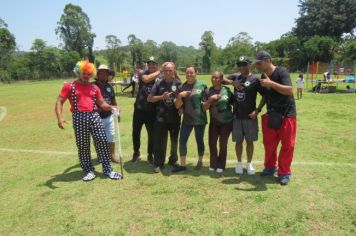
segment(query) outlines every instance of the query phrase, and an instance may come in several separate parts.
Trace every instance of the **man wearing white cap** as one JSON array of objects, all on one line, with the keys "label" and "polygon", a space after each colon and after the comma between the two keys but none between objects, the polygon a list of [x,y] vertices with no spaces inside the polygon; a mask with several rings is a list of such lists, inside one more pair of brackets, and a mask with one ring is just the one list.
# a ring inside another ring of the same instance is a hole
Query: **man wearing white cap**
[{"label": "man wearing white cap", "polygon": [[[108,79],[110,70],[109,70],[108,66],[104,65],[100,65],[97,71],[97,77],[95,83],[99,88],[106,103],[110,105],[117,106],[117,103],[115,97],[115,92],[113,87],[108,83]],[[111,111],[106,111],[102,109],[99,106],[98,112],[102,120],[103,125],[107,139],[111,154],[111,158],[112,162],[114,162],[118,163],[118,160],[115,159],[115,146],[114,133],[115,135],[114,126],[114,119]]]}]

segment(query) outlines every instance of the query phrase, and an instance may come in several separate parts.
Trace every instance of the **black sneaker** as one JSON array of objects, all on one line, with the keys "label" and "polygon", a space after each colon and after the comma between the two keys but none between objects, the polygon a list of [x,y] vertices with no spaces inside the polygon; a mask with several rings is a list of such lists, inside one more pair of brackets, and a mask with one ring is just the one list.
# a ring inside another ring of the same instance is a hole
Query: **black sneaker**
[{"label": "black sneaker", "polygon": [[187,169],[185,168],[187,167],[178,165],[174,167],[172,171],[172,172],[176,172],[174,173],[184,171]]},{"label": "black sneaker", "polygon": [[170,161],[169,160],[168,165],[169,165],[173,167],[174,168],[175,168],[179,166],[176,162]]},{"label": "black sneaker", "polygon": [[140,160],[140,152],[134,152],[131,162],[135,163]]},{"label": "black sneaker", "polygon": [[203,165],[202,161],[198,161],[197,164],[194,169],[196,170],[200,170],[203,166]]},{"label": "black sneaker", "polygon": [[149,164],[153,165],[154,163],[154,159],[151,153],[149,156],[148,154],[147,160]]}]

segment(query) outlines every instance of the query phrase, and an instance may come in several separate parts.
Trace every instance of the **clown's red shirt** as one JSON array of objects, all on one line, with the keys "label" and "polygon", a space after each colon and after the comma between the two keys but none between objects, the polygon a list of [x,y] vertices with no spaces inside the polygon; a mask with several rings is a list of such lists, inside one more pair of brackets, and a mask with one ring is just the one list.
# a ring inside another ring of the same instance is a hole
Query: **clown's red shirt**
[{"label": "clown's red shirt", "polygon": [[[90,83],[81,83],[77,81],[74,81],[75,87],[75,92],[77,99],[78,110],[81,112],[91,112],[93,111],[93,107],[94,91],[93,86],[94,86],[96,93],[96,99],[104,99],[100,90],[97,86]],[[71,87],[71,83],[65,83],[59,95],[60,96],[64,98],[69,100],[71,105],[71,112],[75,111],[74,110],[73,104]]]}]

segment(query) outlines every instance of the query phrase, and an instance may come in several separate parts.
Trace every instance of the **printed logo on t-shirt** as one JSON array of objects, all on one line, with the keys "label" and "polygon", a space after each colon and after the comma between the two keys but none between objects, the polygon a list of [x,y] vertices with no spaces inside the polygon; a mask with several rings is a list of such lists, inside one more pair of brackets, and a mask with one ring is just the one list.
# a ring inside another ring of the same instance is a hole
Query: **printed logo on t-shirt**
[{"label": "printed logo on t-shirt", "polygon": [[192,94],[200,94],[203,92],[199,89],[193,89],[192,92]]},{"label": "printed logo on t-shirt", "polygon": [[150,95],[151,91],[151,87],[146,87],[145,89],[145,93],[146,95]]},{"label": "printed logo on t-shirt", "polygon": [[176,92],[177,88],[176,85],[172,85],[171,90],[174,92]]},{"label": "printed logo on t-shirt", "polygon": [[110,105],[111,104],[111,100],[109,96],[104,96],[104,98],[105,102],[109,104]]},{"label": "printed logo on t-shirt", "polygon": [[249,81],[245,81],[244,86],[246,87],[250,86],[251,82]]},{"label": "printed logo on t-shirt", "polygon": [[164,99],[164,103],[168,106],[170,107],[171,106],[174,104],[174,100],[175,98],[174,94],[172,94],[166,99]]},{"label": "printed logo on t-shirt", "polygon": [[108,88],[106,89],[108,93],[111,93],[111,88],[110,87],[106,87]]},{"label": "printed logo on t-shirt", "polygon": [[245,99],[245,92],[236,91],[235,94],[235,99],[240,102],[243,102]]}]

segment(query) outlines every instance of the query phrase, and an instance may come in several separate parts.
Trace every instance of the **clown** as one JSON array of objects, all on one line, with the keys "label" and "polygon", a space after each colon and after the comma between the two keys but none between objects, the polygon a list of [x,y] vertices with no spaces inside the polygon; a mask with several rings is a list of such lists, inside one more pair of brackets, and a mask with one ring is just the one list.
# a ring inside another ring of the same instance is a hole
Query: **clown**
[{"label": "clown", "polygon": [[106,103],[103,98],[101,91],[96,85],[89,82],[90,78],[95,74],[95,68],[93,64],[86,60],[84,61],[79,61],[74,68],[74,72],[78,79],[71,83],[65,83],[56,101],[55,109],[59,128],[64,129],[64,125],[66,122],[62,115],[63,104],[67,99],[70,101],[73,120],[73,125],[80,164],[85,174],[82,181],[89,181],[95,178],[94,168],[91,162],[90,141],[90,134],[93,138],[95,148],[99,159],[101,160],[103,171],[109,178],[114,180],[121,179],[121,174],[113,171],[112,172],[110,152],[105,133],[98,111],[98,106],[105,111],[115,111],[117,108]]}]

